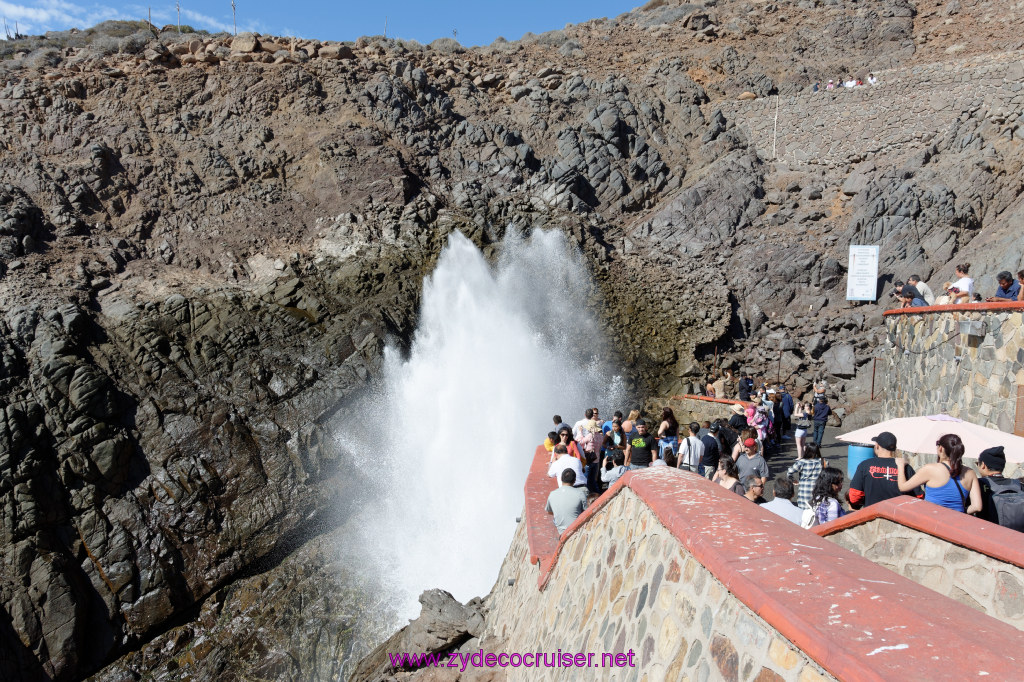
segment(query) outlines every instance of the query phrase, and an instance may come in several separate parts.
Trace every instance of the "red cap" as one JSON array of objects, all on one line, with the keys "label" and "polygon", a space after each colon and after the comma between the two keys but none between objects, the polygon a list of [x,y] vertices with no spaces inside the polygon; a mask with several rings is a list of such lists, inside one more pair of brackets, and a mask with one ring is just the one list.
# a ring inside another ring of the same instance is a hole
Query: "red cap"
[{"label": "red cap", "polygon": [[757,443],[756,439],[751,438],[747,438],[744,442],[744,446],[748,447],[752,447],[756,445]]}]

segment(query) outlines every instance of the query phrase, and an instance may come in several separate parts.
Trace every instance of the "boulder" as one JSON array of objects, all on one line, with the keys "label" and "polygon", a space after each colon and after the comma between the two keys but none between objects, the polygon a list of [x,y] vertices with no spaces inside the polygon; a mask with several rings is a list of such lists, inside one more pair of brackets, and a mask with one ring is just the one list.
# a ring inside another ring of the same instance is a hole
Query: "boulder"
[{"label": "boulder", "polygon": [[254,33],[248,32],[238,34],[231,42],[230,47],[231,52],[236,52],[251,53],[260,50],[260,41]]},{"label": "boulder", "polygon": [[758,95],[750,91],[745,91],[738,96],[737,100],[743,101],[756,100]]},{"label": "boulder", "polygon": [[825,371],[837,377],[844,378],[852,378],[856,373],[856,361],[854,348],[850,345],[843,344],[834,346],[830,348],[820,357]]},{"label": "boulder", "polygon": [[476,598],[463,606],[448,592],[436,588],[423,592],[419,599],[422,607],[420,616],[396,633],[362,659],[351,677],[350,682],[365,682],[394,679],[392,675],[395,671],[391,666],[388,654],[398,651],[433,653],[443,653],[455,650],[482,633],[485,615],[482,601]]},{"label": "boulder", "polygon": [[351,48],[345,45],[325,45],[319,48],[318,56],[323,59],[329,59],[333,60],[344,59],[353,59],[355,55]]}]

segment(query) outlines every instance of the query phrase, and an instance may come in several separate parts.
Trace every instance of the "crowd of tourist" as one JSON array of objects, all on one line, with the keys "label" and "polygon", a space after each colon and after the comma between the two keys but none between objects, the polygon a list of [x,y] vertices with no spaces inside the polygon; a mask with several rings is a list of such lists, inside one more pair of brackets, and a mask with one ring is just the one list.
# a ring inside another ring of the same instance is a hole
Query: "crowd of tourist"
[{"label": "crowd of tourist", "polygon": [[996,291],[990,296],[985,298],[974,290],[974,279],[969,276],[970,264],[964,263],[954,267],[957,280],[943,283],[941,291],[943,292],[938,298],[929,286],[921,280],[920,275],[911,275],[905,283],[899,280],[895,281],[892,295],[900,301],[900,307],[918,307],[962,303],[1024,301],[1024,269],[1017,272],[1016,281],[1010,271],[1001,271],[996,277],[998,284]]},{"label": "crowd of tourist", "polygon": [[[877,85],[879,81],[873,73],[868,73],[866,79],[849,76],[837,79],[829,79],[825,85],[823,90],[830,91],[839,88],[854,88]],[[819,80],[812,85],[812,92],[818,92],[823,89]]]},{"label": "crowd of tourist", "polygon": [[[849,511],[907,494],[1024,532],[1024,483],[1003,477],[1006,459],[1002,446],[978,453],[978,472],[964,465],[965,445],[957,434],[947,434],[936,442],[936,460],[916,470],[899,455],[896,436],[886,431],[873,438],[874,456],[858,464],[844,497],[844,473],[823,458],[821,442],[829,412],[823,386],[815,386],[810,402],[794,401],[782,384],[772,389],[744,374],[737,386],[741,403],[732,403],[730,417],[681,425],[670,407],[663,408],[660,418],[647,422],[636,409],[624,417],[621,411],[602,422],[598,408],[588,409],[572,427],[556,414],[544,447],[550,452],[548,474],[561,483],[549,496],[547,507],[560,534],[599,496],[627,471],[663,466],[700,476],[806,528],[837,519]],[[798,456],[788,469],[771,480],[775,498],[767,502],[764,495],[770,476],[768,462],[792,428]],[[806,435],[813,429],[813,438],[807,442]]]}]

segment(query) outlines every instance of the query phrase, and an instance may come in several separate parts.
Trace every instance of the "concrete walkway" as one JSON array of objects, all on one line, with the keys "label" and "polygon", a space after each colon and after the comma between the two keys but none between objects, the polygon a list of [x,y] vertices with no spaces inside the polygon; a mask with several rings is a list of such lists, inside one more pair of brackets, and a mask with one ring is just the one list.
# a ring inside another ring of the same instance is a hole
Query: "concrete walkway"
[{"label": "concrete walkway", "polygon": [[[836,436],[842,433],[845,429],[834,427],[826,427],[822,444],[822,456],[826,459],[828,466],[839,468],[844,472],[844,486],[842,494],[845,498],[845,493],[849,486],[849,475],[847,471],[847,450],[848,444],[835,440]],[[772,479],[779,474],[784,474],[796,459],[796,447],[793,439],[783,441],[781,452],[774,454],[767,459]],[[765,496],[769,500],[773,498],[772,485],[768,484]]]}]

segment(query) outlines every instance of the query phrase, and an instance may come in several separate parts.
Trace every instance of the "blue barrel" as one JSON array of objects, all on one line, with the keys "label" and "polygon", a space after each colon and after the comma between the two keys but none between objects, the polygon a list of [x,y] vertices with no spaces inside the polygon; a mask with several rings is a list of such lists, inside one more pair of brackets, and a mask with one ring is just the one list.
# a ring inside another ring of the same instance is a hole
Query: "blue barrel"
[{"label": "blue barrel", "polygon": [[873,446],[853,445],[848,445],[848,470],[847,475],[851,480],[858,466],[861,462],[874,457],[874,451]]}]

